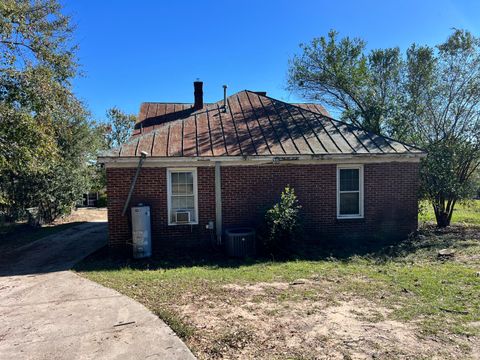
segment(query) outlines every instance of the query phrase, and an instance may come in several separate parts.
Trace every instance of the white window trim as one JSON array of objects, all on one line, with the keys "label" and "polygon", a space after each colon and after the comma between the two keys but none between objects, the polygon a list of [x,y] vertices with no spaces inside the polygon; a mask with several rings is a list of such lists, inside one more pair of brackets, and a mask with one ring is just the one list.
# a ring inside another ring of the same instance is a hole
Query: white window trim
[{"label": "white window trim", "polygon": [[[336,197],[337,209],[337,219],[360,219],[364,217],[364,173],[362,164],[357,164],[353,165],[337,165],[337,175],[336,173],[337,181]],[[359,169],[359,214],[340,214],[340,169]]]},{"label": "white window trim", "polygon": [[[168,220],[168,226],[194,225],[198,225],[199,221],[198,210],[198,197],[197,174],[197,168],[167,168],[167,194],[168,214],[167,212]],[[194,198],[195,216],[195,220],[188,223],[181,223],[171,222],[172,215],[171,212],[172,189],[171,182],[171,174],[176,172],[192,172],[193,176]]]}]

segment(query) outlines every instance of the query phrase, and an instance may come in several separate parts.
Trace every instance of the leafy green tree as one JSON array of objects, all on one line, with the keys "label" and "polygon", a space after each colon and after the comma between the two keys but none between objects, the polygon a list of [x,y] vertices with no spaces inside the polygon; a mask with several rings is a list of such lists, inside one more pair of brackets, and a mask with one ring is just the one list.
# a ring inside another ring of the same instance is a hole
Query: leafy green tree
[{"label": "leafy green tree", "polygon": [[279,255],[290,247],[299,234],[301,229],[300,212],[301,208],[294,190],[291,186],[286,186],[281,195],[280,201],[267,211],[265,215],[265,229],[262,229],[260,236],[263,242],[263,245],[266,251],[272,254]]},{"label": "leafy green tree", "polygon": [[342,111],[342,117],[352,123],[377,133],[381,133],[416,144],[430,152],[423,164],[421,173],[423,196],[431,201],[435,211],[438,226],[448,226],[456,203],[471,194],[473,175],[480,165],[480,41],[467,31],[455,29],[445,42],[435,47],[411,45],[403,56],[397,48],[366,51],[366,43],[359,39],[344,38],[339,40],[336,32],[332,31],[325,37],[314,39],[309,45],[302,45],[302,53],[291,60],[289,71],[289,88],[307,98],[321,101]]},{"label": "leafy green tree", "polygon": [[[115,106],[106,111],[107,123],[102,126],[104,141],[103,148],[111,149],[119,146],[127,141],[132,134],[136,120],[136,116],[132,114],[127,114]],[[95,192],[105,193],[106,185],[106,173],[104,167],[96,166],[92,179],[91,191],[97,191]]]},{"label": "leafy green tree", "polygon": [[66,108],[62,108],[59,113],[54,115],[55,120],[49,129],[56,142],[56,155],[48,157],[49,161],[41,169],[7,172],[11,181],[3,183],[10,202],[10,211],[14,218],[23,215],[26,209],[32,207],[38,208],[39,223],[47,223],[70,211],[73,205],[77,200],[82,198],[82,194],[88,191],[92,186],[96,173],[95,157],[98,149],[103,145],[103,134],[100,127],[91,122],[86,120],[86,114],[82,104],[77,102]]},{"label": "leafy green tree", "polygon": [[15,0],[5,0],[0,3],[0,192],[1,207],[13,218],[21,217],[29,207],[39,208],[39,217],[48,222],[69,210],[74,202],[88,186],[92,163],[97,148],[103,141],[98,125],[88,120],[88,114],[83,104],[76,99],[71,90],[71,80],[77,73],[76,47],[72,43],[72,27],[69,18],[61,12],[61,7],[56,0],[19,1]]},{"label": "leafy green tree", "polygon": [[67,86],[69,80],[75,73],[77,65],[73,57],[74,48],[66,46],[72,30],[68,18],[61,14],[59,5],[53,1],[26,1],[4,0],[0,4],[0,172],[8,171],[41,170],[50,159],[56,156],[55,141],[50,132],[52,110],[57,104],[70,96]]},{"label": "leafy green tree", "polygon": [[106,114],[107,116],[108,122],[106,126],[106,140],[108,148],[114,148],[119,146],[128,140],[132,133],[136,120],[136,116],[132,114],[127,114],[122,111],[116,107],[108,109]]},{"label": "leafy green tree", "polygon": [[422,188],[422,192],[432,203],[438,226],[443,227],[450,225],[455,205],[459,200],[468,198],[475,193],[475,184],[472,173],[480,160],[478,153],[472,152],[472,147],[470,143],[456,139],[451,138],[433,143],[428,146],[429,154],[422,164],[421,170]]},{"label": "leafy green tree", "polygon": [[342,117],[354,124],[379,133],[388,120],[395,119],[398,115],[398,111],[396,99],[398,95],[402,62],[399,49],[395,48],[374,50],[367,54],[365,52],[366,43],[362,40],[357,38],[351,39],[347,37],[339,40],[337,32],[332,30],[327,37],[314,38],[310,44],[301,44],[302,54],[293,57],[290,63],[288,81],[288,88],[308,99],[315,101],[319,100],[326,104],[342,111]]},{"label": "leafy green tree", "polygon": [[423,163],[422,174],[423,194],[432,202],[438,226],[443,227],[450,224],[455,205],[460,200],[470,197],[474,191],[474,175],[480,164],[480,40],[467,31],[454,30],[450,37],[436,48],[411,46],[407,53],[407,64],[405,114],[407,139],[421,145],[430,153]]}]

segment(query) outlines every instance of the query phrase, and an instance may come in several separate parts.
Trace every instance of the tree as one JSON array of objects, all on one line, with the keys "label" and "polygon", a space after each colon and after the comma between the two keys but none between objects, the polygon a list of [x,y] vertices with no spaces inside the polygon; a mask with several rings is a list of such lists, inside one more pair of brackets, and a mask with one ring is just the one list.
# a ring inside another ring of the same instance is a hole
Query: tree
[{"label": "tree", "polygon": [[424,160],[421,168],[422,192],[432,203],[438,227],[445,227],[450,225],[455,205],[459,200],[468,198],[475,193],[475,183],[472,175],[480,160],[478,150],[473,150],[471,143],[453,138],[445,138],[447,139],[433,143],[428,146],[429,153],[428,157]]},{"label": "tree", "polygon": [[126,142],[131,135],[136,121],[136,116],[132,114],[127,114],[122,111],[116,107],[107,110],[108,125],[106,131],[106,137],[107,147],[112,148],[117,147]]},{"label": "tree", "polygon": [[455,29],[447,41],[434,48],[412,45],[407,52],[407,65],[405,85],[405,116],[408,139],[424,147],[430,153],[423,163],[422,176],[423,194],[432,202],[438,226],[443,227],[450,224],[455,205],[460,200],[469,197],[474,191],[473,177],[480,164],[480,40],[467,31]]},{"label": "tree", "polygon": [[455,29],[446,41],[434,48],[426,46],[411,45],[403,56],[397,48],[373,50],[367,53],[365,42],[359,39],[338,39],[338,34],[333,30],[325,37],[315,39],[308,45],[302,45],[302,53],[291,60],[289,71],[289,88],[307,98],[321,101],[340,110],[344,119],[373,132],[385,134],[417,145],[427,150],[429,154],[422,164],[421,171],[423,196],[431,201],[435,211],[438,226],[448,226],[456,203],[470,195],[472,187],[472,176],[480,164],[480,41],[467,31]]},{"label": "tree", "polygon": [[[100,127],[103,140],[102,149],[111,149],[119,146],[127,141],[132,134],[136,120],[136,116],[132,114],[127,114],[115,106],[106,111],[107,120],[107,124],[105,124]],[[106,187],[106,174],[105,169],[97,164],[94,169],[91,179],[91,186],[90,191],[100,192],[104,192]]]},{"label": "tree", "polygon": [[56,156],[55,141],[49,132],[52,110],[59,101],[63,101],[70,96],[67,86],[69,78],[74,75],[77,65],[73,57],[74,48],[66,46],[72,30],[68,18],[61,14],[59,5],[52,1],[25,1],[5,0],[0,3],[0,150],[0,173],[6,171],[41,170],[43,166],[49,162],[50,158]]},{"label": "tree", "polygon": [[1,207],[14,219],[23,215],[28,207],[39,208],[39,216],[48,222],[70,209],[79,196],[88,186],[90,171],[89,166],[102,139],[97,125],[88,119],[89,115],[83,104],[76,99],[71,90],[71,80],[77,73],[76,49],[71,38],[73,29],[67,16],[63,15],[60,6],[56,0],[19,1],[14,0],[5,0],[0,3],[0,191]]},{"label": "tree", "polygon": [[386,121],[396,119],[398,115],[396,98],[399,91],[400,76],[402,63],[399,48],[394,48],[379,50],[374,50],[365,55],[366,42],[357,38],[351,39],[347,37],[338,41],[338,32],[331,30],[327,37],[314,38],[310,44],[301,44],[302,53],[291,60],[289,69],[288,88],[310,100],[321,101],[342,111],[342,117],[354,124],[375,132],[379,133],[385,125]]},{"label": "tree", "polygon": [[473,182],[475,190],[475,195],[476,199],[480,199],[480,166],[476,171],[473,178]]},{"label": "tree", "polygon": [[262,240],[265,250],[271,254],[278,255],[286,251],[292,246],[292,242],[298,237],[301,230],[300,212],[301,206],[293,188],[287,185],[281,194],[280,201],[274,204],[265,214],[265,227],[261,232],[260,237]]}]

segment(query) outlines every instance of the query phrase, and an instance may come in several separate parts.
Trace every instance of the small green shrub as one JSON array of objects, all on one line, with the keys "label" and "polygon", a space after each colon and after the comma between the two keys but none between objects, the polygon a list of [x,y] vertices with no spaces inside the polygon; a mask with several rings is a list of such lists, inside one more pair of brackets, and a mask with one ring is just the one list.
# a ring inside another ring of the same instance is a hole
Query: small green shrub
[{"label": "small green shrub", "polygon": [[264,250],[268,254],[281,255],[285,255],[291,246],[294,240],[298,238],[301,232],[300,210],[301,208],[293,188],[287,185],[282,194],[279,202],[266,212],[264,228],[260,232],[261,244]]}]

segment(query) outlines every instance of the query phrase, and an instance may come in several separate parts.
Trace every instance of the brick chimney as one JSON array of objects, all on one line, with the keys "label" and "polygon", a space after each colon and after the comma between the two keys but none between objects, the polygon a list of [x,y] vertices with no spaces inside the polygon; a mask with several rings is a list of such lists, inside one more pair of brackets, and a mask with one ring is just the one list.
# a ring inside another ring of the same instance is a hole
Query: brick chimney
[{"label": "brick chimney", "polygon": [[201,81],[194,81],[194,109],[199,109],[203,108],[203,82]]}]

